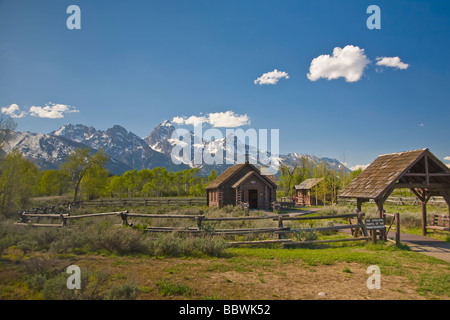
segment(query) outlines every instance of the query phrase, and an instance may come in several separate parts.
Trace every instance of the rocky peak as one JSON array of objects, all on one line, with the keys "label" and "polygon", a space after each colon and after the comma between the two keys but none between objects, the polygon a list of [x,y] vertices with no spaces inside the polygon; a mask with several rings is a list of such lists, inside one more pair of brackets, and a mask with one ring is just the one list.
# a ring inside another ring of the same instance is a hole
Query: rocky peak
[{"label": "rocky peak", "polygon": [[168,120],[165,120],[152,130],[152,131],[148,136],[143,139],[153,150],[163,153],[168,154],[172,149],[172,145],[169,141],[171,138],[174,131],[176,130],[172,123]]}]

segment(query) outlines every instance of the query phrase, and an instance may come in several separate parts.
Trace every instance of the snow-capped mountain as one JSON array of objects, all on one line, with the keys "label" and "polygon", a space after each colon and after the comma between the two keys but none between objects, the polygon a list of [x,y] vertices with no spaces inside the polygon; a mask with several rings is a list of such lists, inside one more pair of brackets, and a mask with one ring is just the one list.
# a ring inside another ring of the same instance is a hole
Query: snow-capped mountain
[{"label": "snow-capped mountain", "polygon": [[[220,139],[213,139],[209,141],[195,141],[193,132],[189,132],[187,137],[191,144],[191,159],[185,163],[175,164],[172,160],[172,148],[178,142],[171,137],[176,129],[170,121],[164,121],[153,129],[147,137],[141,138],[117,124],[106,130],[100,130],[80,124],[75,125],[67,124],[49,134],[25,132],[15,132],[2,151],[7,152],[16,149],[43,169],[54,169],[59,167],[70,153],[77,148],[89,148],[94,152],[101,149],[111,157],[106,166],[112,174],[121,174],[128,170],[160,167],[164,167],[171,171],[183,170],[189,168],[200,168],[200,175],[208,175],[213,168],[220,174],[233,164],[226,164],[227,160],[234,163],[238,160],[236,155],[238,148],[244,148],[249,154],[249,161],[254,164],[259,156],[258,150],[251,146],[245,145],[236,138],[230,143],[231,136]],[[340,168],[341,164],[338,160],[291,153],[279,156],[279,162],[290,166],[300,163],[302,157],[307,157],[317,163],[324,161],[329,167]],[[222,153],[223,164],[206,164],[204,158],[199,165],[194,160],[194,145],[201,151],[202,155],[209,154],[213,157]],[[233,147],[235,155],[234,159],[227,159],[226,148],[228,144]]]},{"label": "snow-capped mountain", "polygon": [[49,134],[51,135],[61,137],[81,143],[95,150],[103,150],[112,158],[119,162],[123,163],[130,168],[140,170],[146,168],[153,168],[159,166],[163,166],[171,170],[182,170],[187,167],[183,165],[179,166],[174,165],[168,155],[154,150],[142,139],[133,133],[128,131],[121,126],[115,125],[105,131],[81,125],[74,125],[68,124]]},{"label": "snow-capped mountain", "polygon": [[3,148],[5,152],[9,152],[13,149],[17,149],[27,158],[31,160],[39,166],[50,169],[51,168],[57,168],[65,159],[70,152],[76,148],[85,147],[84,145],[64,138],[40,133],[22,132],[13,132],[7,144]]},{"label": "snow-capped mountain", "polygon": [[143,139],[149,147],[158,152],[170,155],[173,145],[170,141],[173,133],[176,129],[175,128],[170,121],[166,120],[160,124],[156,127],[153,130],[148,136]]}]

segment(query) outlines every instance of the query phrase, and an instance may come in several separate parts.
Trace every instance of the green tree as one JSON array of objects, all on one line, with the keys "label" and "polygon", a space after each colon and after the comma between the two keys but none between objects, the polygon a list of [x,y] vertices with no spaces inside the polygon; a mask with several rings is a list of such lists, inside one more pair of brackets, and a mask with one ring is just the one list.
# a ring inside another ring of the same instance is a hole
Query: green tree
[{"label": "green tree", "polygon": [[113,196],[123,197],[126,192],[127,192],[127,188],[122,177],[123,176],[114,176],[109,179],[109,180],[107,188],[107,192],[111,195],[109,196],[115,197]]},{"label": "green tree", "polygon": [[288,196],[292,194],[293,193],[292,188],[295,175],[298,170],[298,164],[295,164],[291,167],[288,166],[284,164],[281,164],[279,168],[281,173],[280,180],[280,186],[283,188],[284,192],[284,196]]},{"label": "green tree", "polygon": [[62,195],[67,192],[70,186],[70,175],[66,172],[59,170],[45,170],[41,176],[39,182],[39,193],[43,195]]},{"label": "green tree", "polygon": [[68,157],[62,166],[62,170],[66,172],[70,175],[71,179],[72,187],[74,191],[74,197],[73,201],[76,202],[77,201],[80,185],[83,179],[88,172],[96,168],[103,167],[107,163],[108,157],[103,150],[98,151],[95,155],[90,155],[89,149],[80,148],[75,150],[75,152],[68,156]]},{"label": "green tree", "polygon": [[99,197],[107,192],[107,181],[109,173],[108,170],[103,167],[99,166],[93,166],[89,168],[89,169],[82,180],[81,185],[81,190],[83,195],[89,200],[91,200]]},{"label": "green tree", "polygon": [[208,177],[208,182],[211,182],[215,180],[218,176],[217,171],[213,169],[212,169],[209,176]]},{"label": "green tree", "polygon": [[29,201],[29,198],[33,195],[36,188],[38,173],[38,168],[30,161],[24,158],[20,152],[16,150],[13,150],[5,156],[0,165],[0,208],[3,213],[12,211],[13,207],[21,209],[21,208],[25,208]]}]

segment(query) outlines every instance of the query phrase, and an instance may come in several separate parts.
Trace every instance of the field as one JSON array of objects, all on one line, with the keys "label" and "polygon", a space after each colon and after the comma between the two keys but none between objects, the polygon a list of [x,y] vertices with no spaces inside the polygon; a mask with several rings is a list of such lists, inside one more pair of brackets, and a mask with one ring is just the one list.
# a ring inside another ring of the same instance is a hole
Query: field
[{"label": "field", "polygon": [[[5,300],[18,299],[129,299],[145,300],[178,299],[200,300],[243,299],[258,300],[262,299],[277,300],[320,299],[341,300],[346,299],[369,300],[392,299],[399,300],[450,299],[450,264],[409,250],[406,246],[395,247],[392,243],[379,241],[376,245],[356,242],[285,249],[279,245],[228,247],[225,239],[220,237],[197,237],[174,234],[150,234],[142,231],[144,225],[168,225],[166,219],[133,219],[135,228],[118,226],[121,220],[116,217],[99,217],[80,220],[66,228],[50,229],[13,226],[14,219],[3,219],[0,224],[0,298]],[[242,214],[237,208],[226,208],[221,210],[202,207],[162,207],[133,208],[134,212],[192,214],[203,214],[207,216],[234,216]],[[66,283],[68,275],[65,271],[70,264],[79,266],[82,273],[82,290],[67,290]],[[381,273],[381,289],[369,290],[366,283],[369,276],[366,269],[372,265],[378,265]],[[340,213],[352,210],[345,206],[324,209],[324,213]],[[335,233],[315,234],[320,239],[347,236]],[[268,221],[245,222],[245,227],[260,227],[265,225]],[[244,227],[243,222],[227,222],[227,227]],[[91,213],[94,209],[79,209],[78,214]],[[262,236],[240,236],[240,239],[254,239]],[[370,215],[371,207],[367,204],[366,210]],[[111,210],[119,210],[124,208],[107,208]],[[414,230],[414,222],[409,224]],[[209,228],[218,227],[210,224]]]}]

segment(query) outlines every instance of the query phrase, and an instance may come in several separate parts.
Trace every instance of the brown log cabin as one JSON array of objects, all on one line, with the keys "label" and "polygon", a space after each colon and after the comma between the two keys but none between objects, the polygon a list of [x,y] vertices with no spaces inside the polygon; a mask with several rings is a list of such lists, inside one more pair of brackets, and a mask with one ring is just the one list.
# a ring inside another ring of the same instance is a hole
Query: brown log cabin
[{"label": "brown log cabin", "polygon": [[227,205],[239,206],[244,203],[247,203],[250,209],[271,210],[272,206],[272,202],[276,201],[276,195],[277,183],[274,175],[263,175],[258,168],[246,161],[244,164],[237,164],[227,169],[206,187],[207,199],[207,205],[210,207],[217,207],[221,208]]},{"label": "brown log cabin", "polygon": [[324,180],[324,178],[311,178],[304,181],[300,184],[294,186],[295,192],[295,205],[306,206],[322,206],[323,202],[319,200],[315,194],[314,189],[318,184]]}]

